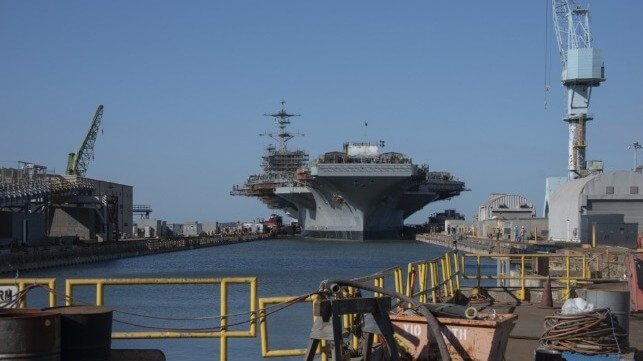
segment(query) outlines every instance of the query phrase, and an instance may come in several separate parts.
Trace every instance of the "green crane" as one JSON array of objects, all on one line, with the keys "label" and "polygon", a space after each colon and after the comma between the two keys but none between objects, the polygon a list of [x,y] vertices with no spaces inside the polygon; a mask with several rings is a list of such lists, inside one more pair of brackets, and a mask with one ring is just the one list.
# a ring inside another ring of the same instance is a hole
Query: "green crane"
[{"label": "green crane", "polygon": [[92,160],[94,155],[94,145],[100,128],[103,112],[103,105],[99,105],[96,111],[87,134],[82,143],[81,146],[77,152],[69,153],[66,171],[66,175],[77,175],[83,177],[85,176],[90,160]]}]

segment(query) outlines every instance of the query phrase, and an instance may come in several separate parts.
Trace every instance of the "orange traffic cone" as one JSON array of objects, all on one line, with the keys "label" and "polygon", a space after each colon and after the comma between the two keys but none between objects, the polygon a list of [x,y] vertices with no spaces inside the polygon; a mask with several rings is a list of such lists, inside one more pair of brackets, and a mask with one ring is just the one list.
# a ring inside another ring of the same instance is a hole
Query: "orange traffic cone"
[{"label": "orange traffic cone", "polygon": [[548,276],[546,281],[544,287],[543,293],[540,305],[541,308],[553,308],[553,300],[551,286],[551,281],[549,276]]}]

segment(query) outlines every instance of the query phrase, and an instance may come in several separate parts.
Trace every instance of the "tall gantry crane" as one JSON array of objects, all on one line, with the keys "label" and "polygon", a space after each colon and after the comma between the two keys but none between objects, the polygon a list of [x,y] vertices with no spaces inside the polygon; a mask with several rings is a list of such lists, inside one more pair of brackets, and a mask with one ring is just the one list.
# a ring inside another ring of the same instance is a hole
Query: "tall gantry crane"
[{"label": "tall gantry crane", "polygon": [[73,153],[69,153],[66,171],[66,175],[77,175],[83,177],[85,176],[89,163],[93,159],[94,153],[94,146],[102,120],[103,112],[103,105],[99,105],[91,122],[90,127],[78,151]]},{"label": "tall gantry crane", "polygon": [[586,157],[586,122],[593,119],[588,113],[588,109],[593,87],[597,87],[605,80],[601,51],[593,47],[590,29],[589,9],[581,7],[572,0],[551,0],[554,26],[562,65],[561,83],[567,88],[567,113],[563,120],[569,124],[568,159],[568,179],[583,177],[589,174]]}]

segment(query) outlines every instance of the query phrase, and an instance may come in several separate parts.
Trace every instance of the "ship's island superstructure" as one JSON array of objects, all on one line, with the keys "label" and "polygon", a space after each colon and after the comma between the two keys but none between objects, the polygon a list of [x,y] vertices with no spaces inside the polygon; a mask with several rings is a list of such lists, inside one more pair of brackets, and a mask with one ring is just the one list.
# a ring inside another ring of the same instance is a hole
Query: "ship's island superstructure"
[{"label": "ship's island superstructure", "polygon": [[231,194],[259,197],[270,209],[280,209],[298,219],[304,237],[354,240],[401,239],[404,220],[429,203],[459,195],[464,189],[464,182],[458,180],[446,172],[430,172],[427,165],[420,166],[413,164],[411,159],[400,153],[392,152],[380,153],[383,142],[371,143],[365,142],[344,144],[342,152],[326,152],[308,164],[308,155],[300,150],[288,150],[286,143],[296,135],[285,130],[291,116],[296,116],[283,109],[278,112],[270,115],[274,117],[280,129],[278,134],[266,134],[280,141],[279,149],[269,145],[263,158],[264,173],[250,176],[243,186],[234,186]]}]

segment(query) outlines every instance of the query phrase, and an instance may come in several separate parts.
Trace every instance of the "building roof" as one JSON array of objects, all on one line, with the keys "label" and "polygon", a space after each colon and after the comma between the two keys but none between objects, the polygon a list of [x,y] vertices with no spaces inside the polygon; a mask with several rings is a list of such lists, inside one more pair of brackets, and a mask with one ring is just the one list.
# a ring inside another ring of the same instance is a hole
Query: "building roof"
[{"label": "building roof", "polygon": [[492,219],[493,215],[491,214],[495,211],[506,212],[531,212],[533,217],[535,214],[535,208],[532,202],[524,196],[512,194],[491,194],[489,198],[479,207],[478,220]]}]

